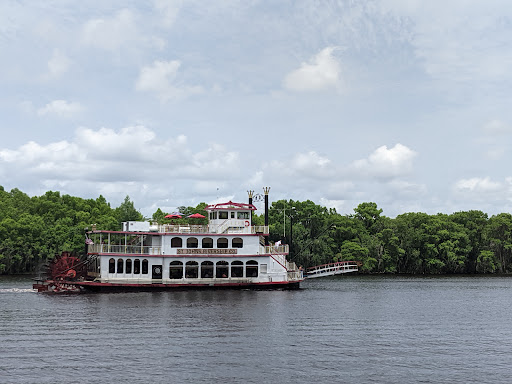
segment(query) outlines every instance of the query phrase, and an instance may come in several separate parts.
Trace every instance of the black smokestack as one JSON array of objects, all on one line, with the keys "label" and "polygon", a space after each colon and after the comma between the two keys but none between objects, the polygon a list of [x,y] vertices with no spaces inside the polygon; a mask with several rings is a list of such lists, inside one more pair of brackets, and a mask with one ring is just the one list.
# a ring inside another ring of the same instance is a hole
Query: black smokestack
[{"label": "black smokestack", "polygon": [[[269,201],[268,196],[270,189],[270,187],[265,187],[263,188],[264,192],[265,212],[265,226],[268,227],[269,225],[269,219],[268,215],[269,209]],[[265,238],[265,245],[269,246],[269,240],[267,235]]]},{"label": "black smokestack", "polygon": [[[247,190],[249,198],[248,203],[250,205],[254,204],[253,203],[253,198],[254,192],[253,190],[249,190],[248,192]],[[249,212],[251,212],[250,215],[251,215],[250,218],[250,223],[252,227],[252,211]]]},{"label": "black smokestack", "polygon": [[246,192],[248,192],[249,201],[248,199],[248,204],[251,205],[253,204],[253,201],[254,191],[250,190]]}]

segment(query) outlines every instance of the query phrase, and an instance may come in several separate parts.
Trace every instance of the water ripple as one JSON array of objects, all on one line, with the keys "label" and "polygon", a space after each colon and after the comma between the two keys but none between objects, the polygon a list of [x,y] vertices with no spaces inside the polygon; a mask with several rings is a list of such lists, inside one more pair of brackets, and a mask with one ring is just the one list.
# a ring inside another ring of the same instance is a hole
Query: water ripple
[{"label": "water ripple", "polygon": [[0,278],[0,362],[0,383],[82,383],[86,381],[145,383],[212,383],[320,382],[325,383],[501,383],[510,381],[509,356],[512,349],[512,330],[507,326],[512,314],[512,278],[402,278],[354,276],[304,282],[300,291],[201,291],[68,295],[25,294],[33,292],[30,280]]}]

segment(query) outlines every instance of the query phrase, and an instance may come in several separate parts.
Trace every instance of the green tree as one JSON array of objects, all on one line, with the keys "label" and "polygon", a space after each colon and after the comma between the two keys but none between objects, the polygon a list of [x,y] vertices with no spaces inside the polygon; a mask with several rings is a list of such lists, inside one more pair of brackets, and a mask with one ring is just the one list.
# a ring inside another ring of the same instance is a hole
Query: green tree
[{"label": "green tree", "polygon": [[358,242],[352,241],[344,241],[340,249],[340,252],[337,258],[340,261],[344,260],[351,261],[359,261],[363,264],[361,270],[364,272],[372,271],[376,268],[377,260],[369,255],[369,250],[365,247],[361,246]]},{"label": "green tree", "polygon": [[[497,265],[498,271],[503,273],[507,272],[511,272],[512,238],[512,215],[507,213],[502,213],[493,216],[489,219],[485,228],[483,235],[486,241],[488,250],[494,252],[497,262],[494,264]],[[484,266],[479,266],[477,261],[477,269],[485,269]],[[488,257],[488,252],[483,254]],[[482,257],[480,260],[483,261]]]},{"label": "green tree", "polygon": [[473,273],[478,272],[477,264],[480,257],[481,253],[485,246],[483,236],[484,228],[486,227],[489,216],[481,211],[471,210],[472,211],[458,212],[451,214],[450,219],[456,223],[461,225],[465,228],[469,241],[465,264],[465,273]]},{"label": "green tree", "polygon": [[138,221],[143,219],[142,215],[139,211],[135,209],[134,204],[130,199],[128,195],[124,198],[124,202],[120,204],[120,206],[115,209],[115,213],[118,221],[120,222],[133,221]]},{"label": "green tree", "polygon": [[158,222],[162,222],[166,214],[167,213],[163,212],[159,207],[152,215],[152,219],[158,221]]},{"label": "green tree", "polygon": [[489,250],[482,250],[479,255],[477,259],[476,268],[477,272],[482,273],[495,273],[500,269],[501,265],[494,252]]}]

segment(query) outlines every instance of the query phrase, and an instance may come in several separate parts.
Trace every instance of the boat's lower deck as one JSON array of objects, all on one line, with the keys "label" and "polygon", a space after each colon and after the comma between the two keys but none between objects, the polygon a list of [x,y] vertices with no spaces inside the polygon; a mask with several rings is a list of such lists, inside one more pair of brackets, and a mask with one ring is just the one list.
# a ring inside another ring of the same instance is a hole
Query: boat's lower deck
[{"label": "boat's lower deck", "polygon": [[159,283],[150,283],[146,284],[136,283],[109,283],[90,281],[56,281],[49,280],[45,281],[38,281],[33,286],[38,292],[59,293],[107,292],[134,292],[157,291],[172,290],[205,289],[252,289],[259,290],[282,289],[300,289],[300,281],[257,282],[245,281],[214,283],[204,283],[194,282],[169,284]]},{"label": "boat's lower deck", "polygon": [[277,282],[234,282],[212,283],[200,283],[196,282],[168,284],[160,283],[144,284],[122,283],[110,283],[88,282],[76,282],[77,286],[88,291],[97,292],[109,292],[148,291],[171,290],[204,289],[300,289],[300,281],[295,281],[291,282],[285,281],[279,281]]}]

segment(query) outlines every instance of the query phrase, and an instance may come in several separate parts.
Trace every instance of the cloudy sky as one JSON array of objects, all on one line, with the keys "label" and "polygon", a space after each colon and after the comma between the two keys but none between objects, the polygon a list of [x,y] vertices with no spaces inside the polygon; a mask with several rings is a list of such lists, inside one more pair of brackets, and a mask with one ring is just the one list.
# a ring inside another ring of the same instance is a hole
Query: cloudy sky
[{"label": "cloudy sky", "polygon": [[263,186],[271,186],[270,199],[307,200],[337,209],[338,213],[351,213],[360,202],[375,201],[387,217],[406,212],[448,213],[475,208],[491,214],[512,211],[512,3],[508,0],[451,0],[229,1],[177,0],[135,1],[5,0],[0,3],[0,184],[7,190],[18,188],[32,196],[51,190],[86,198],[97,198],[101,193],[115,208],[128,195],[142,213],[150,216],[158,207],[171,212],[176,206],[227,200],[246,202],[248,188],[261,193]]}]

